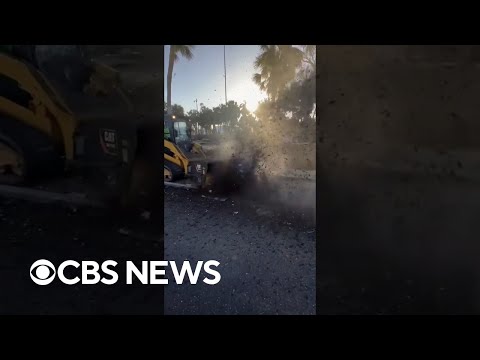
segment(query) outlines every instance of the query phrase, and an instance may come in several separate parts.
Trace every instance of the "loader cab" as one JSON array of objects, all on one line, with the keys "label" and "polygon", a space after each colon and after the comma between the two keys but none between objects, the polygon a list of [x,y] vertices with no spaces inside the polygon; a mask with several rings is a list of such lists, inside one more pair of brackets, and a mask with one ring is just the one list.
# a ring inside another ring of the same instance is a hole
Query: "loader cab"
[{"label": "loader cab", "polygon": [[174,143],[182,149],[188,152],[192,150],[193,145],[191,137],[191,132],[189,128],[188,124],[184,119],[178,118],[174,115],[170,115],[164,114],[164,139],[165,139]]}]

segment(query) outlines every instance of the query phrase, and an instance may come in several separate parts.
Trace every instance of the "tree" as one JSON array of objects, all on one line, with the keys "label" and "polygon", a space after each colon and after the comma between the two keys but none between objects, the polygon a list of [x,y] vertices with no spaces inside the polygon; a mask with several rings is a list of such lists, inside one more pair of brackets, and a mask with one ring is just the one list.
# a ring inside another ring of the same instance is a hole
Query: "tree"
[{"label": "tree", "polygon": [[[232,130],[237,127],[243,125],[239,123],[240,119],[248,114],[254,120],[253,116],[249,113],[244,104],[240,105],[234,101],[230,101],[226,104],[221,104],[218,106],[211,108],[206,107],[202,102],[200,105],[200,111],[192,110],[187,113],[187,115],[191,122],[191,124],[196,126],[197,123],[208,132],[212,132],[212,125],[222,125],[225,129]],[[251,118],[245,118],[245,122]]]},{"label": "tree", "polygon": [[227,105],[221,104],[218,106],[213,108],[214,116],[214,123],[218,125],[224,125],[231,128],[235,126],[238,122],[240,115],[240,106],[234,101],[228,101]]},{"label": "tree", "polygon": [[296,122],[304,122],[308,120],[314,120],[313,114],[315,109],[316,101],[316,87],[315,74],[311,72],[307,78],[301,78],[293,82],[283,93],[277,102],[277,108],[284,113],[291,113],[292,119]]},{"label": "tree", "polygon": [[297,73],[297,80],[302,81],[311,78],[312,74],[316,71],[316,45],[300,45],[303,51],[303,55],[302,64],[299,69]]},{"label": "tree", "polygon": [[304,53],[298,48],[291,45],[260,45],[262,52],[257,57],[253,66],[260,72],[254,74],[253,81],[259,86],[261,90],[266,92],[270,100],[274,101],[278,99],[282,91],[286,88],[289,83],[295,79],[298,67],[301,65],[304,58]]},{"label": "tree", "polygon": [[211,125],[215,124],[214,123],[214,114],[213,110],[207,107],[202,103],[201,105],[200,103],[200,111],[199,111],[197,120],[199,124],[202,128],[207,129],[208,133],[211,129]]},{"label": "tree", "polygon": [[254,116],[247,108],[245,103],[240,104],[240,117],[238,121],[240,126],[242,129],[250,131],[256,125],[256,121]]},{"label": "tree", "polygon": [[173,104],[172,107],[171,114],[176,116],[177,117],[181,118],[185,118],[184,108],[180,105],[176,104]]},{"label": "tree", "polygon": [[257,130],[261,132],[264,141],[269,141],[271,136],[286,137],[291,139],[296,137],[305,138],[315,132],[311,130],[315,126],[316,92],[315,70],[316,66],[316,45],[261,45],[262,52],[257,57],[254,65],[259,71],[253,78],[254,82],[264,91],[268,94],[268,99],[260,103],[255,113],[257,120]]},{"label": "tree", "polygon": [[316,45],[302,45],[303,53],[303,61],[308,64],[314,68],[316,67]]},{"label": "tree", "polygon": [[259,103],[255,112],[256,117],[258,118],[260,122],[268,122],[273,120],[274,116],[273,117],[274,109],[274,105],[272,101],[267,99],[267,100],[262,101]]},{"label": "tree", "polygon": [[[170,115],[175,115],[175,116],[180,118],[184,118],[188,117],[187,113],[186,115],[184,109],[181,105],[175,104],[174,104],[171,106],[171,110]],[[168,111],[167,103],[165,101],[164,103],[164,113],[167,113]]]},{"label": "tree", "polygon": [[170,45],[169,60],[168,70],[167,77],[167,110],[168,114],[172,114],[171,101],[171,89],[173,73],[173,68],[176,61],[178,61],[180,55],[190,61],[193,57],[193,53],[194,45]]}]

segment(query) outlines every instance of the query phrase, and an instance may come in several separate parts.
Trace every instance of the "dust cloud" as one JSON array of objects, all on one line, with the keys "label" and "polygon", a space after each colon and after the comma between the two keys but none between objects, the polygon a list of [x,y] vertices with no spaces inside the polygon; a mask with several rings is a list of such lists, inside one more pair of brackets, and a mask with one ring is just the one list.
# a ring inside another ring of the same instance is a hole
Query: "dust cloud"
[{"label": "dust cloud", "polygon": [[228,173],[225,168],[223,172],[216,171],[216,176],[223,176],[223,179],[216,179],[224,184],[241,183],[239,187],[234,187],[244,196],[268,202],[289,211],[300,212],[310,220],[315,222],[316,212],[316,188],[315,184],[316,166],[316,142],[306,142],[292,141],[300,131],[315,131],[315,125],[305,129],[293,126],[280,121],[276,122],[264,122],[260,120],[255,128],[245,129],[221,137],[214,151],[207,146],[213,159],[228,164]]}]

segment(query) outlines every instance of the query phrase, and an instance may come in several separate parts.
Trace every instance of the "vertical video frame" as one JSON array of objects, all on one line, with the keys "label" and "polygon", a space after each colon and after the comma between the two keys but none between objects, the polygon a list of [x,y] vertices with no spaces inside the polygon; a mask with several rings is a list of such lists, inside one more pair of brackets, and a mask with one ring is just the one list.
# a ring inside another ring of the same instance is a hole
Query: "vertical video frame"
[{"label": "vertical video frame", "polygon": [[[165,88],[164,121],[164,193],[165,259],[179,264],[189,260],[192,271],[183,277],[184,282],[180,285],[175,272],[169,272],[169,283],[165,288],[165,314],[227,314],[231,315],[288,314],[315,314],[316,200],[316,50],[314,45],[166,45],[164,50]],[[205,281],[211,278],[205,263],[212,260],[219,262],[216,271],[222,276],[212,285]]]}]

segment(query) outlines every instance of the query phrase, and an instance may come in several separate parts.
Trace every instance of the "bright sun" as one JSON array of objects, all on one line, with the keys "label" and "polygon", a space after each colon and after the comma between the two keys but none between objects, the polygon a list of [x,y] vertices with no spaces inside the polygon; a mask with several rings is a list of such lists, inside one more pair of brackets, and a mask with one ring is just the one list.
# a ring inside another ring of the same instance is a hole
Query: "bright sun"
[{"label": "bright sun", "polygon": [[237,84],[231,84],[230,89],[231,99],[235,101],[240,104],[246,101],[247,108],[250,112],[254,112],[257,108],[259,103],[266,98],[265,94],[261,92],[257,85],[250,80],[245,80]]}]

